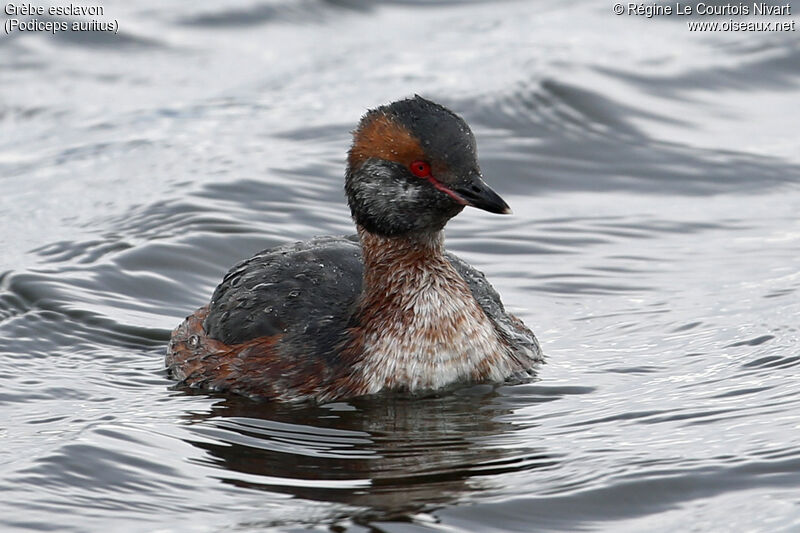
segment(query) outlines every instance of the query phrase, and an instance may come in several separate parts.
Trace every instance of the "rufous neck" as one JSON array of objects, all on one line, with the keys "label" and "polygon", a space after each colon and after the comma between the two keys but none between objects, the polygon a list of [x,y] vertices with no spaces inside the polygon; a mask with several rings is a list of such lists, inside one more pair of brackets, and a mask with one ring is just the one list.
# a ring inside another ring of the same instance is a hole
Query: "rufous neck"
[{"label": "rufous neck", "polygon": [[441,264],[445,260],[444,253],[444,232],[440,231],[425,233],[417,233],[393,237],[380,236],[369,232],[359,225],[357,229],[361,244],[364,262],[364,289],[366,293],[373,289],[386,286],[390,281],[408,278],[402,273],[412,270],[420,270],[429,265]]}]

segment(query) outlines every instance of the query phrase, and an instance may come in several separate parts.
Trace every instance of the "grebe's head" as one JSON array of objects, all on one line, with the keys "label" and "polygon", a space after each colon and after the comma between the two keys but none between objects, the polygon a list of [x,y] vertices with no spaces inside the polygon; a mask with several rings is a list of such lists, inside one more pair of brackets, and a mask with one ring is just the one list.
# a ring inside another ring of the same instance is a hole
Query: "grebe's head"
[{"label": "grebe's head", "polygon": [[504,200],[484,183],[477,161],[475,140],[466,122],[447,108],[416,95],[366,112],[354,134],[354,140],[349,153],[345,189],[354,220],[369,232],[389,237],[420,232],[438,231],[465,206],[471,206],[495,213],[511,213]]}]

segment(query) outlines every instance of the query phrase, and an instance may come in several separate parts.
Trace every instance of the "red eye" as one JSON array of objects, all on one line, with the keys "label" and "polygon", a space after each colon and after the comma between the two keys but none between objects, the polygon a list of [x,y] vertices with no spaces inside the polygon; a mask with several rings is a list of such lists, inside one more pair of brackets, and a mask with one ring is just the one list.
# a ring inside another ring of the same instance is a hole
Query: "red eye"
[{"label": "red eye", "polygon": [[429,177],[431,173],[431,169],[429,164],[424,161],[415,161],[411,163],[409,168],[414,175],[421,178]]}]

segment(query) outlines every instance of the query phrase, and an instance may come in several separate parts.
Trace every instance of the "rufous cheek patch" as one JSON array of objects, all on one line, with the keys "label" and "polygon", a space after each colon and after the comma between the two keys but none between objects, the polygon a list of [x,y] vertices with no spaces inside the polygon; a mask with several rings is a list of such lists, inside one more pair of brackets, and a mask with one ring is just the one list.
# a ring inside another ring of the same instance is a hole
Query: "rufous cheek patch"
[{"label": "rufous cheek patch", "polygon": [[355,132],[353,145],[349,152],[348,161],[351,169],[357,168],[369,158],[376,158],[396,162],[406,166],[417,160],[425,160],[426,156],[417,138],[412,135],[406,128],[384,113],[379,112],[373,117],[367,116]]}]

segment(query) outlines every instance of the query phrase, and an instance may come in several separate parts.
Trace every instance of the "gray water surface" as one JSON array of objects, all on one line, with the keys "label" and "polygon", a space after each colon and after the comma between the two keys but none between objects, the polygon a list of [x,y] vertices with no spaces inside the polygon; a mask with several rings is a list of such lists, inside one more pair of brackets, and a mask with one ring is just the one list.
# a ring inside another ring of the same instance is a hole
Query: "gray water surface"
[{"label": "gray water surface", "polygon": [[[690,33],[682,17],[615,17],[605,2],[322,1],[142,2],[103,1],[106,17],[119,20],[119,35],[17,33],[0,37],[0,251],[0,530],[111,531],[659,531],[800,531],[800,155],[800,46],[796,33]],[[353,232],[341,185],[349,133],[365,109],[416,93],[442,102],[466,118],[475,131],[485,177],[515,210],[508,218],[468,209],[448,226],[448,247],[486,273],[510,309],[536,332],[549,359],[534,383],[504,387],[480,386],[420,400],[363,399],[314,407],[278,405],[172,389],[162,365],[170,330],[207,299],[230,265],[264,248],[313,236]]]}]

